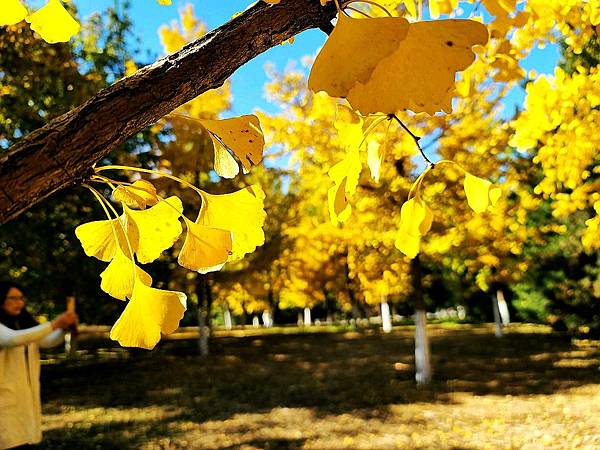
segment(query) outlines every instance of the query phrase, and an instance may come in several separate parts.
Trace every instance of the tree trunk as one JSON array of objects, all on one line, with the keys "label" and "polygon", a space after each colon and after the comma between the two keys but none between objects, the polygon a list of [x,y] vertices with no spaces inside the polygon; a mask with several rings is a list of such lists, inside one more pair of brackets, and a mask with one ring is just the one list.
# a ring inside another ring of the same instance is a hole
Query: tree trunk
[{"label": "tree trunk", "polygon": [[493,312],[495,327],[495,336],[499,338],[503,336],[502,325],[500,317],[500,312],[498,303],[498,299],[496,295],[493,294],[491,295]]},{"label": "tree trunk", "polygon": [[232,328],[232,318],[230,310],[227,306],[224,312],[224,325],[226,330],[231,330]]},{"label": "tree trunk", "polygon": [[304,326],[310,326],[312,325],[311,310],[309,307],[305,307],[304,310],[304,321],[303,319]]},{"label": "tree trunk", "polygon": [[510,316],[507,303],[502,289],[497,289],[496,295],[498,306],[501,321],[502,325],[506,327],[510,325]]},{"label": "tree trunk", "polygon": [[209,315],[209,302],[207,298],[207,286],[206,275],[198,274],[196,282],[196,291],[198,299],[198,319],[199,339],[198,343],[199,353],[201,357],[206,357],[209,353],[209,329],[208,325]]},{"label": "tree trunk", "polygon": [[385,333],[390,333],[392,329],[392,324],[389,305],[387,301],[386,296],[382,296],[381,308],[382,328]]},{"label": "tree trunk", "polygon": [[265,310],[264,312],[263,310],[262,317],[263,323],[265,327],[270,328],[274,325],[273,324],[272,316],[269,310]]},{"label": "tree trunk", "polygon": [[327,32],[332,30],[331,20],[335,17],[336,9],[332,1],[323,8],[318,0],[283,0],[276,6],[260,1],[233,19],[194,42],[104,89],[82,105],[55,119],[22,139],[0,157],[0,223],[4,223],[20,214],[36,203],[60,189],[81,183],[90,177],[93,165],[130,137],[180,106],[209,90],[221,86],[238,68],[258,55],[309,28],[320,28]]},{"label": "tree trunk", "polygon": [[421,265],[418,254],[411,262],[414,301],[415,309],[415,314],[414,318],[415,324],[415,378],[418,385],[427,384],[431,381],[432,376],[432,372],[429,343],[427,333],[426,324],[427,326],[426,309],[423,296]]},{"label": "tree trunk", "polygon": [[[65,345],[65,352],[68,359],[75,358],[78,346],[78,334],[76,329],[68,331],[65,335],[64,339]],[[76,311],[76,297],[73,295],[68,295],[66,298],[66,310],[75,313]]]}]

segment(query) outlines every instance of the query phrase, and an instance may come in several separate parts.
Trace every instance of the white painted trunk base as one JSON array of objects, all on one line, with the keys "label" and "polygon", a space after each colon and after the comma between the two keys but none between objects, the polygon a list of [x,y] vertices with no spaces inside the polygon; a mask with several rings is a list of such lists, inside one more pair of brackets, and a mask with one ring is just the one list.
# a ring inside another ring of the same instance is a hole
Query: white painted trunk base
[{"label": "white painted trunk base", "polygon": [[311,326],[312,324],[311,312],[310,308],[306,307],[305,309],[304,307],[304,318],[303,323],[304,321],[304,326]]},{"label": "white painted trunk base", "polygon": [[417,384],[426,384],[430,382],[432,377],[432,372],[430,356],[430,352],[426,326],[427,322],[425,310],[416,310],[414,318],[415,318],[415,377]]},{"label": "white painted trunk base", "polygon": [[232,329],[233,322],[232,324],[232,318],[230,310],[227,307],[224,312],[224,323],[225,329],[230,330]]},{"label": "white painted trunk base", "polygon": [[381,304],[381,309],[382,327],[384,332],[386,333],[390,333],[392,329],[392,324],[390,311],[389,304],[384,299]]},{"label": "white painted trunk base", "polygon": [[499,312],[501,321],[503,326],[510,326],[510,316],[507,303],[505,299],[503,291],[499,289],[496,294]]},{"label": "white painted trunk base", "polygon": [[273,326],[273,320],[270,311],[266,311],[268,310],[262,312],[262,320],[265,327],[269,328]]}]

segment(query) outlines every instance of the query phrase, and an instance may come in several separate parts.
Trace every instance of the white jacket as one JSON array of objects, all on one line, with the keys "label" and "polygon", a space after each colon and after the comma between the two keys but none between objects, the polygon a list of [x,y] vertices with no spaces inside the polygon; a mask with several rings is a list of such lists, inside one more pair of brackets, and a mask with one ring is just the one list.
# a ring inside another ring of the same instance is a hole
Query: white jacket
[{"label": "white jacket", "polygon": [[39,347],[45,348],[55,346],[61,343],[65,333],[59,329],[53,331],[50,322],[23,330],[13,330],[0,323],[0,450],[26,444],[38,444],[42,439],[41,427],[40,372],[40,364]]}]

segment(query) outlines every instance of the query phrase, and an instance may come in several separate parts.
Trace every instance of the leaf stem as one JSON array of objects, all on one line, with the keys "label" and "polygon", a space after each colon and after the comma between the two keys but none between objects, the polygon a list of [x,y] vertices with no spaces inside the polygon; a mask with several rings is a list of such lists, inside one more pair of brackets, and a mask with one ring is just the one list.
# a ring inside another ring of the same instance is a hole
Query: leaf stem
[{"label": "leaf stem", "polygon": [[435,165],[425,154],[423,150],[420,145],[420,137],[415,135],[400,119],[396,114],[390,114],[388,117],[397,121],[400,125],[413,139],[421,155],[424,159],[429,165],[433,166]]},{"label": "leaf stem", "polygon": [[347,8],[349,4],[356,3],[365,3],[370,5],[375,6],[382,10],[388,17],[393,17],[393,16],[388,9],[372,0],[350,0],[345,4],[344,8]]},{"label": "leaf stem", "polygon": [[109,170],[126,170],[139,172],[153,174],[163,177],[165,177],[178,182],[189,188],[193,190],[203,199],[202,192],[204,192],[191,183],[172,175],[162,172],[155,170],[139,168],[132,167],[128,166],[114,165],[108,165],[95,168],[95,171],[98,173],[102,171]]}]

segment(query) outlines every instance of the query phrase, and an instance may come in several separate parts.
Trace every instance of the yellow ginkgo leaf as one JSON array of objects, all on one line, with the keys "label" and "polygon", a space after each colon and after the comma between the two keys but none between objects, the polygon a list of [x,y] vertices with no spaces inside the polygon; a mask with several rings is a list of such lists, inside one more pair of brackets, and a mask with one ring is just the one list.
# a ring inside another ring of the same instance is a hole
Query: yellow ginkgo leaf
[{"label": "yellow ginkgo leaf", "polygon": [[26,18],[27,14],[27,10],[19,0],[2,0],[2,4],[0,10],[0,26],[9,25],[13,25],[20,22]]},{"label": "yellow ginkgo leaf", "polygon": [[350,148],[345,158],[330,168],[328,174],[335,183],[339,185],[343,179],[346,179],[345,186],[345,192],[351,195],[354,194],[357,188],[362,167],[360,160],[359,147]]},{"label": "yellow ginkgo leaf", "polygon": [[404,203],[401,208],[400,224],[395,245],[398,249],[411,259],[417,255],[420,249],[420,243],[421,237],[427,233],[431,227],[433,216],[431,211],[423,201],[418,197],[413,197]]},{"label": "yellow ginkgo leaf", "polygon": [[487,210],[489,205],[495,205],[501,194],[500,188],[494,187],[490,181],[465,173],[464,188],[468,204],[476,213],[481,213]]},{"label": "yellow ginkgo leaf", "polygon": [[334,225],[345,222],[350,216],[351,212],[351,206],[348,201],[346,194],[346,187],[347,177],[343,177],[340,183],[335,183],[328,191],[328,208],[331,222]]},{"label": "yellow ginkgo leaf", "polygon": [[182,232],[182,226],[179,220],[183,209],[181,200],[177,196],[172,196],[145,210],[136,211],[124,206],[123,222],[125,223],[128,238],[139,262],[143,264],[151,262],[158,258],[163,251],[172,246]]},{"label": "yellow ginkgo leaf", "polygon": [[[215,153],[220,146],[224,146],[234,154],[239,160],[245,172],[249,172],[252,167],[262,161],[262,155],[264,144],[264,138],[259,119],[254,115],[246,115],[222,120],[200,120],[200,123],[207,129],[215,147]],[[216,166],[215,170],[219,173]],[[216,154],[214,159],[217,160]]]},{"label": "yellow ginkgo leaf", "polygon": [[314,92],[324,91],[334,97],[346,97],[348,93],[357,82],[367,82],[376,66],[386,57],[394,52],[400,43],[407,36],[409,24],[407,20],[395,17],[355,19],[340,13],[336,26],[316,58],[311,70],[308,82],[308,88]]},{"label": "yellow ginkgo leaf", "polygon": [[395,241],[395,247],[405,255],[411,259],[415,258],[419,252],[420,248],[421,236],[401,235],[399,234]]},{"label": "yellow ginkgo leaf", "polygon": [[429,0],[429,6],[430,14],[431,18],[436,18],[443,14],[448,14],[452,12],[458,5],[458,0]]},{"label": "yellow ginkgo leaf", "polygon": [[215,195],[202,192],[203,202],[196,224],[204,226],[232,232],[232,245],[231,254],[228,261],[239,260],[246,254],[254,251],[256,247],[264,244],[265,235],[262,228],[266,217],[264,209],[264,193],[259,185],[254,185],[229,194]]},{"label": "yellow ginkgo leaf", "polygon": [[177,329],[186,309],[186,294],[179,292],[154,289],[146,285],[139,279],[135,283],[131,298],[122,314],[112,328],[110,334],[110,338],[117,341],[124,347],[137,347],[147,349],[153,349],[160,339],[162,334],[167,335],[173,332]]},{"label": "yellow ginkgo leaf", "polygon": [[75,231],[76,236],[80,241],[86,255],[91,256],[106,262],[111,261],[114,257],[118,247],[115,237],[115,232],[119,239],[121,248],[125,251],[127,246],[119,219],[113,219],[111,220],[106,220],[89,222],[78,226]]},{"label": "yellow ginkgo leaf", "polygon": [[29,16],[25,19],[31,24],[31,29],[39,34],[45,41],[49,43],[68,42],[70,38],[78,32],[80,28],[80,24],[73,18],[63,6],[60,0],[49,0],[46,5]]},{"label": "yellow ginkgo leaf", "polygon": [[202,273],[206,273],[220,270],[227,261],[232,251],[232,242],[231,231],[207,227],[184,218],[187,228],[186,237],[182,248],[179,254],[178,259],[179,264],[188,269]]},{"label": "yellow ginkgo leaf", "polygon": [[385,157],[386,149],[386,141],[380,144],[375,141],[370,141],[367,146],[367,163],[370,170],[371,176],[376,183],[379,182],[381,166]]},{"label": "yellow ginkgo leaf", "polygon": [[134,275],[134,267],[136,276],[145,284],[152,285],[152,278],[146,272],[136,265],[130,258],[125,255],[121,249],[117,248],[114,257],[108,266],[101,274],[101,289],[113,297],[122,300],[126,300],[126,298],[131,298],[135,280]]},{"label": "yellow ginkgo leaf", "polygon": [[145,180],[136,180],[132,185],[128,186],[123,185],[116,188],[113,192],[113,196],[116,200],[124,203],[131,208],[144,209],[148,206],[155,205],[159,201],[156,190],[153,184]]},{"label": "yellow ginkgo leaf", "polygon": [[407,109],[417,113],[425,112],[431,115],[438,111],[451,112],[456,72],[463,70],[471,64],[475,57],[471,47],[485,44],[489,38],[486,26],[473,20],[441,20],[411,23],[405,40],[401,41],[393,53],[380,61],[367,81],[358,81],[348,93],[347,98],[352,107],[364,114],[380,112],[391,113]]},{"label": "yellow ginkgo leaf", "polygon": [[494,187],[490,189],[489,194],[490,202],[491,206],[495,206],[497,202],[500,198],[502,193],[502,190],[498,187]]},{"label": "yellow ginkgo leaf", "polygon": [[350,107],[343,105],[337,105],[336,112],[336,117],[334,122],[334,126],[338,132],[338,138],[340,142],[346,150],[348,152],[354,149],[358,149],[363,141],[363,119],[354,111]]},{"label": "yellow ginkgo leaf", "polygon": [[425,213],[424,216],[423,220],[420,225],[419,229],[420,233],[422,236],[426,234],[431,228],[433,220],[433,214],[431,210],[427,205],[423,203],[422,205]]},{"label": "yellow ginkgo leaf", "polygon": [[214,171],[220,176],[226,178],[231,179],[238,175],[239,171],[239,164],[224,146],[220,144],[217,140],[213,139],[214,155]]}]

